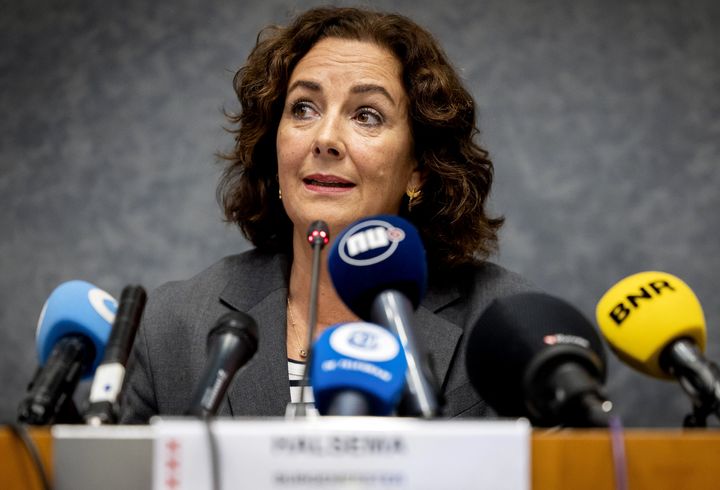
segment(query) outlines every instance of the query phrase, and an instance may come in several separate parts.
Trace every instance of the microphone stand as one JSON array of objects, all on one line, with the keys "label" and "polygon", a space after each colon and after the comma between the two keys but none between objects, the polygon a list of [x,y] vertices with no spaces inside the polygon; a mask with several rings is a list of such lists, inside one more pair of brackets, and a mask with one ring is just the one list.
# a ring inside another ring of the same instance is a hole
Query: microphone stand
[{"label": "microphone stand", "polygon": [[716,364],[704,358],[697,345],[690,341],[681,339],[672,344],[663,354],[661,358],[661,363],[667,366],[667,370],[678,379],[682,387],[691,399],[693,406],[692,412],[684,418],[684,427],[707,427],[707,417],[714,412],[720,418],[720,370]]}]

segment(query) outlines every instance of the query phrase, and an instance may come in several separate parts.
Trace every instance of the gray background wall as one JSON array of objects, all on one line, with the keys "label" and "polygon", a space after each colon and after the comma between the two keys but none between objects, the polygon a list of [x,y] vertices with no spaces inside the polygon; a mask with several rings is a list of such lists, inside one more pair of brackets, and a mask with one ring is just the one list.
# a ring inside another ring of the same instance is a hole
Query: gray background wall
[{"label": "gray background wall", "polygon": [[[508,217],[497,261],[572,303],[593,319],[596,301],[615,281],[640,270],[658,269],[680,276],[696,291],[705,308],[709,340],[708,356],[720,362],[720,299],[716,293],[720,271],[720,170],[720,3],[713,1],[592,1],[407,1],[365,3],[409,15],[438,35],[480,106],[481,141],[490,149],[497,167],[492,209]],[[0,2],[0,365],[0,420],[10,420],[35,366],[34,329],[43,301],[60,282],[77,278],[88,280],[117,296],[124,285],[136,281],[151,289],[168,280],[190,277],[222,256],[248,247],[237,231],[222,224],[213,193],[219,170],[213,153],[226,149],[232,140],[223,130],[222,107],[235,108],[230,79],[252,46],[259,27],[274,22],[284,23],[291,14],[311,3],[273,0],[233,1],[115,2],[67,1],[41,2]],[[637,375],[612,358],[608,388],[628,426],[678,426],[690,404],[677,385]]]}]

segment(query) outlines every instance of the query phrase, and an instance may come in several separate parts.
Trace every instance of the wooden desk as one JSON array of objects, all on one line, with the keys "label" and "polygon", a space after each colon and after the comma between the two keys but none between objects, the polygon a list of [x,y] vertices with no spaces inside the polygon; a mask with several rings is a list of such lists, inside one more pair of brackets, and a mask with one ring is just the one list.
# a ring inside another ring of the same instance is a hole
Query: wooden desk
[{"label": "wooden desk", "polygon": [[[625,431],[625,450],[627,461],[628,489],[633,490],[720,490],[720,430],[641,430],[633,429]],[[615,486],[610,437],[604,430],[564,430],[553,432],[534,431],[531,442],[532,466],[531,484],[533,490],[613,490]],[[0,427],[0,490],[34,490],[42,488],[30,458],[19,440],[7,427]],[[52,475],[52,439],[48,428],[36,428],[30,430],[51,479]]]},{"label": "wooden desk", "polygon": [[[625,431],[625,447],[628,490],[689,490],[720,489],[720,430],[640,430],[634,429]],[[610,437],[605,430],[565,430],[552,433],[533,432],[532,441],[532,489],[562,490],[583,489],[611,490],[615,488]]]},{"label": "wooden desk", "polygon": [[[19,438],[7,426],[0,426],[0,489],[7,490],[42,490],[42,483],[30,456]],[[47,472],[48,478],[52,479],[52,438],[48,428],[31,428],[29,432],[36,445]]]}]

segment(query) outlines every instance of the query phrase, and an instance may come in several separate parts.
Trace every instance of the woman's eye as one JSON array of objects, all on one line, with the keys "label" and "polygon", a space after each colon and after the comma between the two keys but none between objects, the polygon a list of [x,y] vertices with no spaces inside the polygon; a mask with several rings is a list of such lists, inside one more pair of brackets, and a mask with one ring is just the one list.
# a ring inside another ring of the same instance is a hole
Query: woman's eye
[{"label": "woman's eye", "polygon": [[292,104],[291,108],[291,112],[292,116],[298,119],[307,119],[314,116],[317,112],[309,102],[305,101],[299,101]]},{"label": "woman's eye", "polygon": [[383,117],[376,109],[365,107],[358,110],[356,114],[355,119],[361,124],[371,126],[375,126],[379,125],[383,123]]}]

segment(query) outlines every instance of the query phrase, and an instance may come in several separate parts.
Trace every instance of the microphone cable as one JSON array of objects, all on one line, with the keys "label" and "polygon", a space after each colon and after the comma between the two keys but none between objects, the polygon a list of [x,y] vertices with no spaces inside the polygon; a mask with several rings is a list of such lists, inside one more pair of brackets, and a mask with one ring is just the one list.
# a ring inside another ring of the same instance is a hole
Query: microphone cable
[{"label": "microphone cable", "polygon": [[616,490],[628,490],[627,460],[626,456],[624,436],[624,429],[620,417],[612,414],[609,418],[609,428],[615,485]]},{"label": "microphone cable", "polygon": [[211,490],[221,490],[221,485],[220,456],[217,438],[213,430],[212,424],[215,418],[211,416],[202,417],[208,442],[210,465]]},{"label": "microphone cable", "polygon": [[40,456],[37,446],[31,436],[30,436],[26,425],[13,422],[6,425],[11,432],[21,441],[30,458],[36,473],[41,483],[43,490],[51,490],[52,486],[48,477],[48,474]]}]

